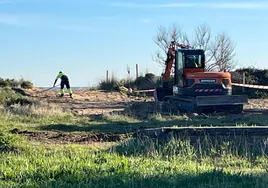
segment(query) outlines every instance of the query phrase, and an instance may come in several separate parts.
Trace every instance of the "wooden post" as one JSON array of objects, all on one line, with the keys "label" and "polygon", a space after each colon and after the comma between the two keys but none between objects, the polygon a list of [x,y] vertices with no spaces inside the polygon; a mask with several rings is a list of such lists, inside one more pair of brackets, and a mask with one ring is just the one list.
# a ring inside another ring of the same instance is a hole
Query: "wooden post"
[{"label": "wooden post", "polygon": [[136,77],[137,79],[139,75],[138,74],[138,69],[139,71],[138,64],[136,64]]},{"label": "wooden post", "polygon": [[[245,72],[243,72],[243,84],[245,84]],[[244,92],[244,87],[242,87],[242,92]]]},{"label": "wooden post", "polygon": [[128,89],[130,89],[130,68],[127,64],[127,68],[128,78],[127,76]]},{"label": "wooden post", "polygon": [[109,74],[107,69],[106,74],[106,82],[108,82],[109,78]]}]

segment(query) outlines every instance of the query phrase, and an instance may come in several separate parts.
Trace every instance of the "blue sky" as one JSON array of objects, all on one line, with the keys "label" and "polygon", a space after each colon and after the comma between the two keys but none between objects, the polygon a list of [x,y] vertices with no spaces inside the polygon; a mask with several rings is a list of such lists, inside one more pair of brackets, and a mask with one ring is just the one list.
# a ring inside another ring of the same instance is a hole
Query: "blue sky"
[{"label": "blue sky", "polygon": [[135,63],[139,64],[140,72],[148,71],[157,74],[163,72],[163,67],[152,61],[152,54],[158,49],[152,40],[159,25],[168,26],[175,22],[183,28],[191,36],[195,27],[203,23],[209,24],[213,34],[223,31],[228,33],[236,44],[236,58],[239,66],[254,66],[260,68],[267,68],[266,52],[268,41],[268,1],[216,1],[206,0],[202,1],[194,0],[175,1],[169,0],[104,0],[0,0],[0,77],[7,78],[24,78],[32,81],[36,86],[51,86],[57,74],[61,70],[67,73],[70,77],[72,86],[86,86],[95,85],[100,79],[105,78],[106,70],[120,78],[127,76],[127,66],[130,67],[132,76],[135,77]]}]

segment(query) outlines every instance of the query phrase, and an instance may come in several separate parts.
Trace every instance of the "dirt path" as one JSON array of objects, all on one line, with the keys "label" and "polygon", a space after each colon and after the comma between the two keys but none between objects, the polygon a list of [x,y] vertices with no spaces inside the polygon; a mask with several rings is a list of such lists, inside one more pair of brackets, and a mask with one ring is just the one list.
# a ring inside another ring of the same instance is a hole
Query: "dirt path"
[{"label": "dirt path", "polygon": [[127,134],[123,134],[105,133],[70,133],[62,132],[44,131],[36,132],[24,130],[23,131],[16,129],[12,129],[14,130],[10,130],[10,133],[15,134],[26,136],[27,139],[37,142],[39,142],[47,144],[74,144],[72,143],[79,144],[89,144],[99,142],[103,143],[104,142],[117,142],[127,138]]},{"label": "dirt path", "polygon": [[[71,111],[76,114],[83,115],[92,115],[105,114],[113,112],[121,112],[128,106],[136,102],[153,101],[153,98],[136,97],[132,96],[128,96],[119,92],[94,91],[88,90],[75,90],[73,96],[74,99],[70,99],[67,93],[64,98],[56,97],[58,91],[49,90],[49,91],[42,92],[42,89],[38,88],[33,89],[28,91],[30,95],[39,99],[42,100],[59,105],[66,111]],[[250,109],[259,110],[268,110],[268,99],[249,99],[249,104],[245,105],[244,108],[246,110]]]},{"label": "dirt path", "polygon": [[[61,106],[64,110],[68,111],[68,110],[76,114],[84,115],[88,116],[92,115],[105,114],[113,112],[121,112],[127,107],[131,104],[137,102],[150,101],[154,100],[150,98],[128,96],[118,92],[93,91],[87,90],[75,90],[73,95],[74,99],[69,98],[68,94],[62,98],[56,97],[58,91],[50,91],[42,92],[43,90],[39,88],[35,88],[26,92],[32,96],[36,98],[42,100]],[[125,135],[102,133],[90,133],[86,132],[80,133],[72,133],[52,132],[48,131],[42,132],[35,132],[21,131],[14,129],[13,133],[25,135],[29,140],[32,140],[43,143],[56,144],[64,144],[77,143],[82,144],[106,142],[115,142],[124,139]],[[268,110],[268,99],[250,99],[248,104],[244,106],[244,110]],[[140,105],[141,107],[135,110],[141,115],[147,117],[146,110],[151,107],[149,102],[145,105]]]},{"label": "dirt path", "polygon": [[73,93],[73,99],[70,98],[67,93],[63,98],[56,96],[59,91],[47,91],[42,93],[40,88],[36,88],[30,91],[29,90],[30,95],[39,99],[42,100],[59,105],[65,110],[67,111],[69,110],[76,114],[83,115],[92,115],[105,114],[109,113],[114,112],[114,113],[123,111],[126,107],[134,102],[151,101],[152,99],[141,97],[128,96],[119,92],[94,91],[86,90],[75,90]]}]

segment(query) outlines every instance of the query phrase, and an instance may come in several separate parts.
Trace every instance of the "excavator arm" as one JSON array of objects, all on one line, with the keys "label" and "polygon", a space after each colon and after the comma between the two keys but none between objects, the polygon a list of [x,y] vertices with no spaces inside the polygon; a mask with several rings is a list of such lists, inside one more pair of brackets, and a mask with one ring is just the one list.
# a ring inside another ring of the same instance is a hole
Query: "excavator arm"
[{"label": "excavator arm", "polygon": [[165,63],[166,67],[165,65],[165,71],[162,75],[164,83],[168,82],[169,81],[172,68],[175,58],[176,51],[176,47],[185,48],[190,48],[190,46],[188,45],[180,44],[174,41],[172,41],[168,49],[167,55],[167,59]]}]

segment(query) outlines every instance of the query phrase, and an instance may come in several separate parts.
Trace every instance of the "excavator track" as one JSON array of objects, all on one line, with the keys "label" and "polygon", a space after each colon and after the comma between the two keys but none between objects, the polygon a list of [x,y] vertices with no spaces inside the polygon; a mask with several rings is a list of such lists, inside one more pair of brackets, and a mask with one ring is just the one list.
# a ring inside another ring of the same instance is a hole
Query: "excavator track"
[{"label": "excavator track", "polygon": [[155,101],[163,102],[165,111],[169,112],[173,114],[185,113],[190,112],[195,113],[220,112],[241,113],[243,110],[243,104],[247,104],[248,100],[247,96],[236,95],[204,96],[199,96],[195,97],[191,96],[185,96],[173,95],[170,89],[161,88],[157,88],[155,91],[154,96]]},{"label": "excavator track", "polygon": [[173,112],[181,112],[179,113],[194,112],[196,110],[195,107],[195,99],[191,97],[179,97],[181,98],[174,96],[166,96],[164,100],[169,107],[170,107],[172,113]]}]

